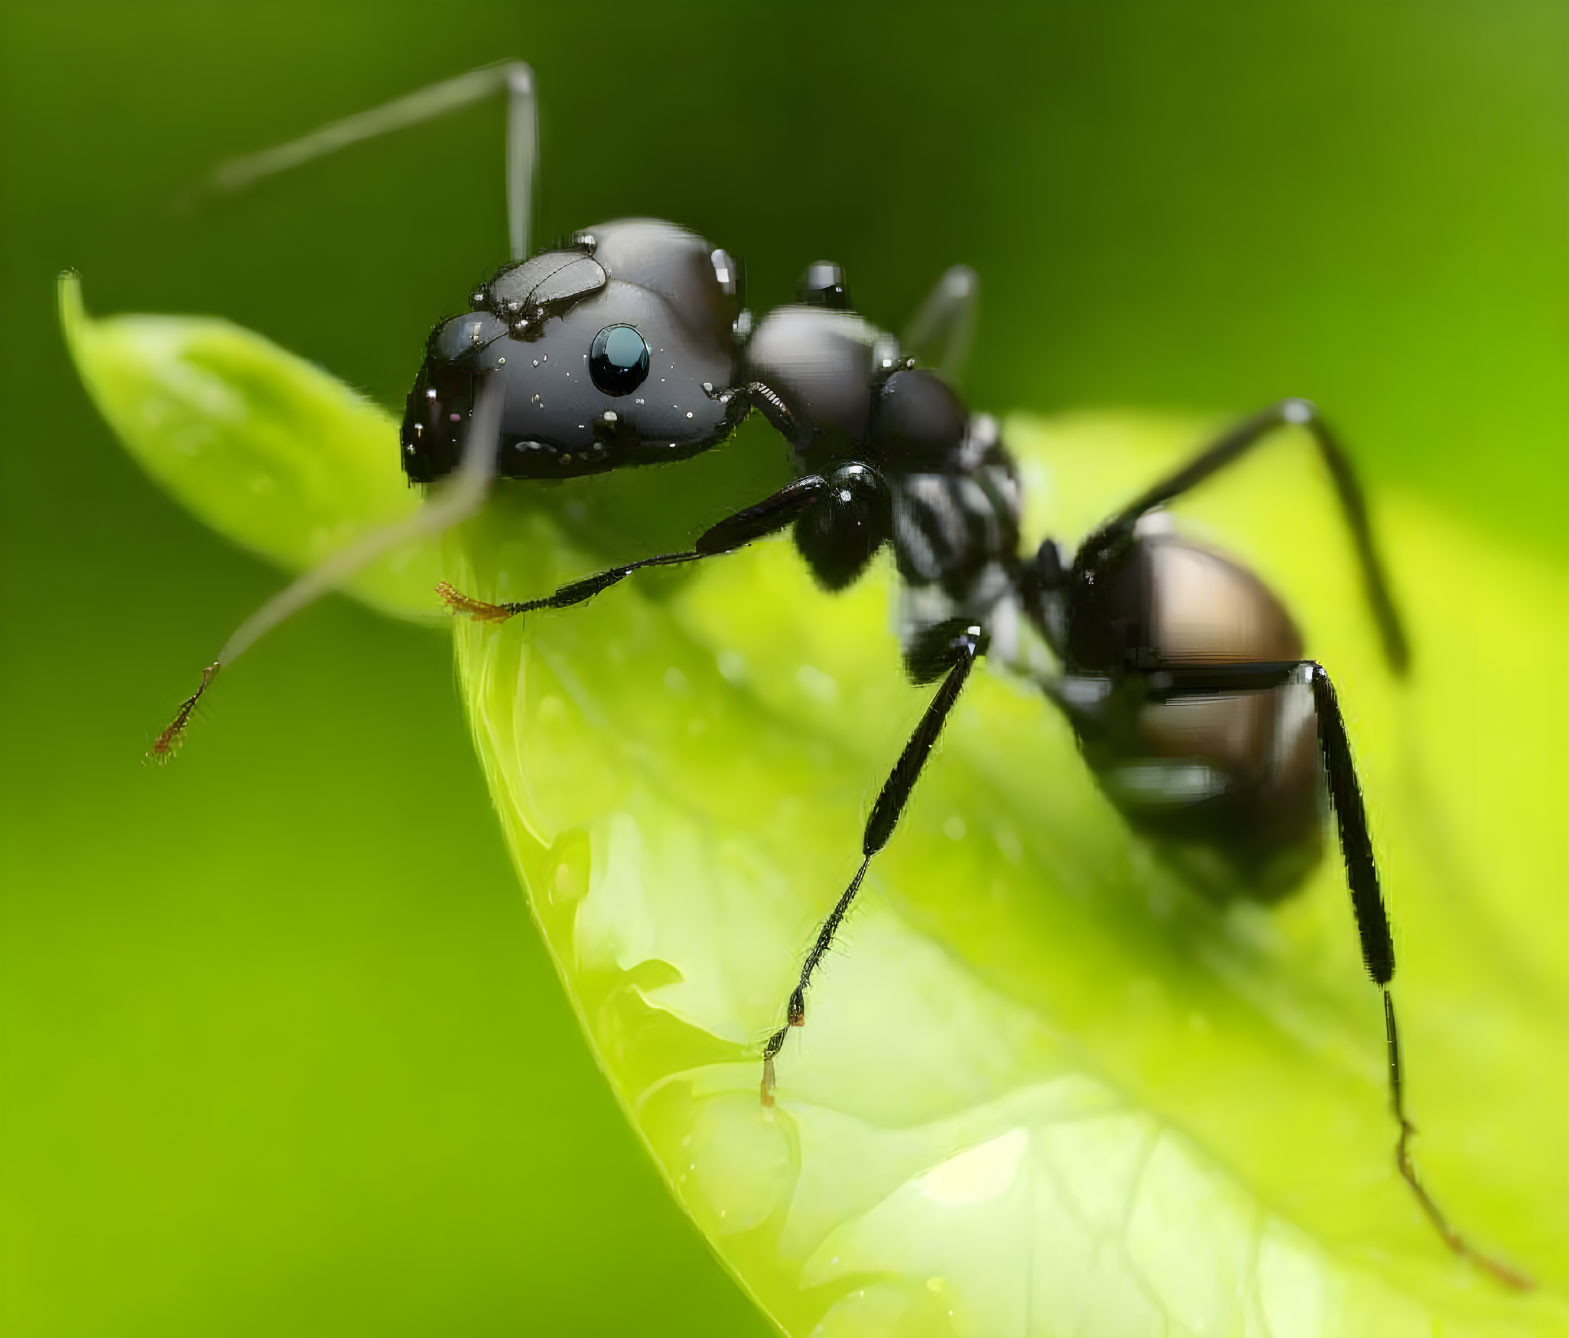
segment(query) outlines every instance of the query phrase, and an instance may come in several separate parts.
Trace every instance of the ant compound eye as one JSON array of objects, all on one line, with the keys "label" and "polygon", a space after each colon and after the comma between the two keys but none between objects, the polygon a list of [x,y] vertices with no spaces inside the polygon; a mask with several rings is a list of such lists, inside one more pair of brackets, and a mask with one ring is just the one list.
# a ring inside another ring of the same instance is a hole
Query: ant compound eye
[{"label": "ant compound eye", "polygon": [[614,396],[625,395],[638,387],[645,380],[650,364],[650,350],[642,335],[632,326],[622,324],[604,327],[593,339],[589,356],[589,370],[594,384],[604,393]]}]

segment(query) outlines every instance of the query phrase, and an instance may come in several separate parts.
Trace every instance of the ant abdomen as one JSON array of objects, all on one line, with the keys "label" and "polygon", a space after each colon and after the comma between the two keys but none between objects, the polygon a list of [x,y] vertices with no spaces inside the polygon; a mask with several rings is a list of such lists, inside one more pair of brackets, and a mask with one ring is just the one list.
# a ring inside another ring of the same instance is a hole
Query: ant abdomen
[{"label": "ant abdomen", "polygon": [[1248,569],[1205,547],[1170,534],[1140,534],[1095,569],[1092,581],[1076,588],[1067,606],[1066,683],[1061,695],[1086,759],[1103,791],[1135,829],[1159,842],[1164,854],[1211,894],[1273,901],[1293,891],[1321,855],[1324,810],[1313,699],[1305,678],[1246,691],[1164,693],[1166,671],[1185,667],[1297,663],[1303,655],[1303,640],[1283,603]]}]

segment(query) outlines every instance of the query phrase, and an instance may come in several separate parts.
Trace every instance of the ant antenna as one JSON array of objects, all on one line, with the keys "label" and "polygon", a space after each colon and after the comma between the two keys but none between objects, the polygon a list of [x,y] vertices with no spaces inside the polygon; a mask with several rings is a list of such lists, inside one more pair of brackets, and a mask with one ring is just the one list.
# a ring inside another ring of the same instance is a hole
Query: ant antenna
[{"label": "ant antenna", "polygon": [[197,690],[182,702],[173,719],[157,736],[146,756],[160,764],[168,762],[178,749],[195,708],[221,669],[228,667],[264,635],[337,586],[348,577],[393,549],[415,540],[436,537],[465,520],[482,506],[494,474],[505,386],[496,378],[484,381],[469,426],[459,467],[439,491],[408,517],[369,532],[296,579],[261,606],[236,629],[204,672]]},{"label": "ant antenna", "polygon": [[287,143],[220,164],[206,181],[186,196],[186,204],[214,192],[232,193],[248,188],[254,183],[352,145],[427,121],[505,90],[508,100],[506,130],[506,192],[511,258],[517,262],[527,257],[538,156],[537,112],[532,68],[520,61],[509,61],[465,73],[329,124]]}]

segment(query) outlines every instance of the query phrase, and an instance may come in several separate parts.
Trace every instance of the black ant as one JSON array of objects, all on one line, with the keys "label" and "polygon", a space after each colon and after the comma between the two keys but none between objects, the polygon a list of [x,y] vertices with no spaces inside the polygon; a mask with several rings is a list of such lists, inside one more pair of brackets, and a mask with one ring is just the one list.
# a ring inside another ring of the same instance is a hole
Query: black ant
[{"label": "black ant", "polygon": [[840,267],[822,262],[807,268],[794,303],[752,319],[735,259],[671,222],[626,219],[586,229],[532,256],[527,250],[537,133],[532,71],[515,62],[466,74],[220,169],[212,184],[226,190],[504,89],[508,102],[507,194],[512,260],[472,294],[469,310],[436,326],[408,399],[401,434],[402,467],[411,483],[444,485],[411,521],[380,531],[288,588],[237,630],[150,752],[169,757],[211,679],[262,633],[376,553],[471,515],[494,479],[559,479],[685,459],[721,443],[756,408],[793,448],[795,480],[709,527],[688,550],[657,554],[586,576],[540,598],[492,605],[440,585],[450,609],[487,622],[583,603],[644,568],[701,562],[786,530],[825,591],[847,588],[888,544],[908,596],[901,655],[912,683],[940,685],[874,801],[856,870],[808,951],[781,1026],[763,1045],[762,1100],[773,1103],[775,1061],[790,1028],[804,1024],[807,992],[877,853],[885,846],[978,659],[990,653],[1012,662],[1021,623],[1053,651],[1061,673],[1030,673],[1071,722],[1097,781],[1128,822],[1198,874],[1270,900],[1292,889],[1321,854],[1321,775],[1335,816],[1364,963],[1382,998],[1397,1167],[1447,1246],[1515,1288],[1532,1285],[1520,1272],[1475,1250],[1447,1220],[1414,1171],[1393,995],[1394,949],[1347,731],[1329,672],[1309,657],[1285,605],[1245,566],[1164,529],[1159,511],[1291,423],[1308,432],[1333,480],[1389,668],[1405,675],[1411,655],[1350,460],[1312,403],[1288,398],[1242,421],[1104,523],[1069,557],[1052,541],[1021,551],[1019,476],[992,417],[969,411],[941,372],[916,360],[951,369],[972,329],[977,285],[971,270],[950,269],[925,303],[904,344],[854,313]]}]

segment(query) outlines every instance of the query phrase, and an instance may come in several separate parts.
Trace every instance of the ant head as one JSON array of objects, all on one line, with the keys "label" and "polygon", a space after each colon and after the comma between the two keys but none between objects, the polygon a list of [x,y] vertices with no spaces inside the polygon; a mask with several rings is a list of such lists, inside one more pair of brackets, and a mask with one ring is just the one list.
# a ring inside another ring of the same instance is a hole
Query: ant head
[{"label": "ant head", "polygon": [[424,361],[408,400],[401,438],[403,466],[411,482],[430,482],[456,469],[481,378],[498,375],[505,388],[495,472],[512,478],[562,478],[689,456],[727,437],[746,410],[745,396],[732,396],[741,290],[736,264],[693,233],[655,220],[628,220],[584,230],[565,245],[504,268],[472,295],[473,310],[440,324],[428,339]]}]

